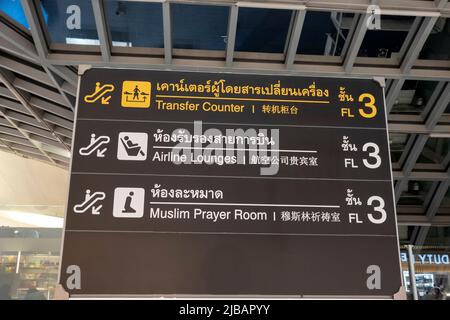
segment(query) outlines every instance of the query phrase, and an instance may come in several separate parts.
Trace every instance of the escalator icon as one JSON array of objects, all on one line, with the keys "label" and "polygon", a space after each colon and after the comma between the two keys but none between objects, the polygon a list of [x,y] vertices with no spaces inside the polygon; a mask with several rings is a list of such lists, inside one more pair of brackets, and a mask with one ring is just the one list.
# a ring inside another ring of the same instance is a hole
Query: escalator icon
[{"label": "escalator icon", "polygon": [[100,82],[96,82],[96,86],[94,92],[85,96],[83,100],[87,103],[93,103],[100,99],[101,99],[101,104],[107,105],[112,96],[108,93],[110,93],[115,89],[114,85],[110,84],[103,84],[102,86]]},{"label": "escalator icon", "polygon": [[107,147],[102,147],[110,142],[110,137],[108,136],[103,135],[97,137],[95,133],[91,134],[90,142],[88,146],[82,147],[79,150],[80,155],[86,156],[90,155],[96,151],[97,151],[96,156],[99,157],[104,157],[107,150]]},{"label": "escalator icon", "polygon": [[147,156],[147,151],[148,137],[147,133],[133,132],[120,132],[118,139],[117,158],[120,160],[130,160],[141,161],[146,160]]},{"label": "escalator icon", "polygon": [[95,192],[91,194],[91,190],[90,189],[86,189],[85,194],[85,198],[83,202],[79,204],[77,204],[73,207],[73,211],[76,213],[84,213],[91,209],[91,213],[94,215],[99,215],[101,209],[103,205],[100,204],[96,206],[95,205],[106,198],[106,194],[103,192]]}]

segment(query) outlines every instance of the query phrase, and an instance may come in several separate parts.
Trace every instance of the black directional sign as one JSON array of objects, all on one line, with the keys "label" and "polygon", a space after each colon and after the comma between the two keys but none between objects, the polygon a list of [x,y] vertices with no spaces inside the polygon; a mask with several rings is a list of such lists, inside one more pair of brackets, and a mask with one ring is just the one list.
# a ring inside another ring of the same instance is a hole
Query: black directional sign
[{"label": "black directional sign", "polygon": [[401,289],[398,241],[382,83],[377,80],[333,79],[216,73],[90,69],[81,76],[60,279],[63,286],[71,295],[143,296],[180,295],[362,296],[391,297]]}]

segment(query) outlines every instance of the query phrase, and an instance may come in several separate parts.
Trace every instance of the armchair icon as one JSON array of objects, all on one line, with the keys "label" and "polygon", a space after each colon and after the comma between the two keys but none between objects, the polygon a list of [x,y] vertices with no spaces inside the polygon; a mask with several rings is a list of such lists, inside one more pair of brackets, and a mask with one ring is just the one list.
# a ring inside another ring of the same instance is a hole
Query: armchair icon
[{"label": "armchair icon", "polygon": [[145,154],[142,150],[141,146],[139,144],[135,143],[134,144],[128,136],[123,137],[125,138],[120,138],[120,140],[128,156],[137,156],[140,154],[141,156],[145,156]]}]

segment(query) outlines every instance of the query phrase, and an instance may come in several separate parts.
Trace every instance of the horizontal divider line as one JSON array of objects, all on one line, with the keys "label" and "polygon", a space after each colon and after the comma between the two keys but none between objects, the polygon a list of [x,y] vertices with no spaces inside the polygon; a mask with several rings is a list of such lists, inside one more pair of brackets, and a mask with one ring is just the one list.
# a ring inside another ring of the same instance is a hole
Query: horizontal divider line
[{"label": "horizontal divider line", "polygon": [[268,179],[291,180],[312,180],[335,181],[357,181],[380,182],[391,182],[391,179],[368,179],[346,178],[307,178],[301,177],[297,178],[289,177],[277,177],[255,176],[226,176],[204,175],[188,175],[166,174],[138,173],[128,173],[106,172],[90,172],[78,171],[74,171],[70,174],[83,175],[81,174],[90,175],[115,175],[122,176],[120,175],[141,176],[149,176],[172,177],[186,177],[209,178],[218,178],[241,179]]},{"label": "horizontal divider line", "polygon": [[[247,126],[251,127],[255,126],[274,127],[294,127],[317,128],[344,129],[372,130],[388,130],[385,128],[381,127],[357,127],[335,126],[322,126],[302,125],[280,124],[272,124],[250,123],[234,123],[212,122],[206,122],[202,121],[202,124],[213,125],[220,125],[224,126],[226,125],[243,126]],[[200,121],[202,120],[182,121],[174,121],[152,120],[147,120],[137,119],[133,120],[123,119],[92,118],[88,118],[78,117],[77,121],[100,121],[123,122],[142,122],[159,123],[157,124],[163,123],[176,124],[180,123],[185,124],[193,124],[194,121]]]},{"label": "horizontal divider line", "polygon": [[146,233],[169,234],[204,234],[215,235],[213,234],[222,235],[259,235],[282,236],[308,236],[341,237],[345,236],[354,237],[387,237],[394,238],[397,236],[395,234],[391,235],[375,234],[326,234],[304,233],[267,233],[233,232],[190,232],[186,231],[182,232],[178,231],[152,231],[144,230],[140,231],[136,230],[84,230],[74,229],[72,230],[66,229],[65,232],[81,233],[85,232],[86,233]]}]

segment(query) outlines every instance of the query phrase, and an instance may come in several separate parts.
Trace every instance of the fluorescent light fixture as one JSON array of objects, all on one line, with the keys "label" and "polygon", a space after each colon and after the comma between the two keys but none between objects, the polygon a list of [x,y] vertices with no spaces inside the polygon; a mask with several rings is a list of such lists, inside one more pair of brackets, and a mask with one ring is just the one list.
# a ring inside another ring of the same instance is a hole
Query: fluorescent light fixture
[{"label": "fluorescent light fixture", "polygon": [[430,136],[432,138],[450,138],[450,134],[448,133],[431,133]]},{"label": "fluorescent light fixture", "polygon": [[75,38],[66,38],[66,42],[67,44],[82,45],[100,45],[100,43],[98,39],[93,39]]},{"label": "fluorescent light fixture", "polygon": [[[100,45],[100,44],[99,40],[95,39],[72,38],[66,38],[66,44],[83,45]],[[112,40],[112,44],[113,46],[122,47],[133,47],[132,43],[131,42],[113,41]]]},{"label": "fluorescent light fixture", "polygon": [[112,40],[112,45],[118,47],[133,47],[132,43],[130,42],[113,41]]},{"label": "fluorescent light fixture", "polygon": [[151,2],[156,3],[164,3],[168,0],[124,0],[124,2],[144,2],[153,3]]},{"label": "fluorescent light fixture", "polygon": [[237,2],[236,5],[238,7],[254,8],[269,9],[276,9],[295,10],[306,10],[306,5],[282,4],[265,3],[259,2],[247,2],[243,1],[241,2]]},{"label": "fluorescent light fixture", "polygon": [[439,17],[442,15],[438,12],[434,12],[416,11],[394,10],[387,10],[381,9],[380,12],[381,15],[388,15],[405,16],[409,16],[428,17]]},{"label": "fluorescent light fixture", "polygon": [[0,210],[0,218],[4,218],[9,220],[15,222],[37,227],[44,228],[63,228],[63,218],[59,217],[38,214],[18,211],[14,211]]},{"label": "fluorescent light fixture", "polygon": [[20,263],[21,257],[21,251],[18,251],[17,261],[16,266],[16,274],[19,274]]}]

